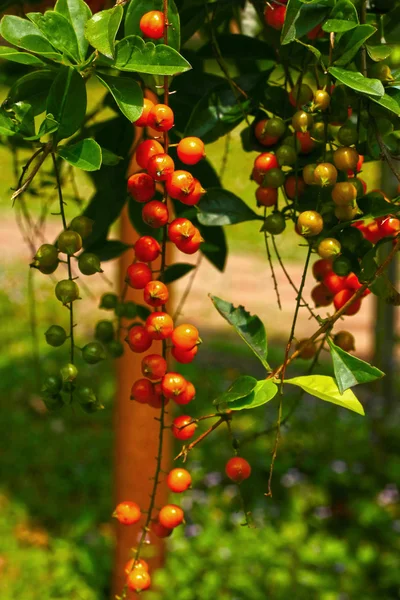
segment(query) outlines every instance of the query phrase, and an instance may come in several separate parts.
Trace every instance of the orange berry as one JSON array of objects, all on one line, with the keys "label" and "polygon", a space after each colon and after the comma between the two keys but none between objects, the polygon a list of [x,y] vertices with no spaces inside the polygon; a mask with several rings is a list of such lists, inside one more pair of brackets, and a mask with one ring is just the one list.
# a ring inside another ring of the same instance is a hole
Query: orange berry
[{"label": "orange berry", "polygon": [[173,127],[174,123],[174,114],[171,108],[164,104],[157,104],[152,107],[149,113],[147,121],[148,126],[154,129],[159,132],[165,132],[169,130]]},{"label": "orange berry", "polygon": [[196,137],[187,137],[182,139],[179,143],[177,147],[177,153],[180,160],[185,164],[190,165],[194,165],[198,163],[205,155],[205,151],[204,144],[200,138]]},{"label": "orange berry", "polygon": [[143,221],[151,227],[155,228],[159,228],[164,226],[168,223],[169,217],[169,212],[166,204],[160,201],[154,200],[149,202],[143,207],[142,212],[142,217]]},{"label": "orange berry", "polygon": [[166,189],[169,196],[174,199],[179,200],[183,202],[185,198],[194,190],[195,184],[195,180],[193,176],[188,171],[182,170],[176,170],[166,182]]},{"label": "orange berry", "polygon": [[172,433],[176,438],[182,441],[191,438],[194,434],[196,430],[197,425],[190,416],[186,415],[182,415],[174,419],[171,427]]},{"label": "orange berry", "polygon": [[137,173],[129,177],[127,184],[128,192],[132,197],[136,201],[143,203],[147,202],[153,198],[156,190],[154,180],[146,173]]},{"label": "orange berry", "polygon": [[175,346],[172,347],[171,353],[175,360],[182,364],[188,364],[192,362],[197,354],[198,350],[198,345],[195,345],[192,349],[188,350],[183,350]]},{"label": "orange berry", "polygon": [[145,326],[146,330],[152,339],[158,340],[162,340],[168,338],[171,334],[173,330],[173,320],[167,313],[163,312],[152,312],[146,320]]},{"label": "orange berry", "polygon": [[178,526],[182,524],[184,519],[184,514],[182,509],[178,506],[174,504],[170,504],[164,506],[160,511],[158,517],[160,524],[169,529],[173,529]]},{"label": "orange berry", "polygon": [[195,396],[196,392],[194,385],[190,382],[188,381],[187,380],[185,389],[178,395],[173,398],[173,399],[177,404],[181,405],[185,405],[192,401]]},{"label": "orange berry", "polygon": [[165,181],[171,176],[174,171],[174,163],[172,159],[168,154],[163,153],[151,156],[147,163],[147,170],[150,176],[156,181]]},{"label": "orange berry", "polygon": [[153,381],[160,380],[165,374],[167,370],[167,363],[165,359],[160,355],[156,354],[152,354],[146,356],[142,359],[141,368],[143,375]]},{"label": "orange berry", "polygon": [[129,501],[125,501],[118,504],[113,514],[117,519],[121,523],[127,525],[135,524],[141,519],[141,514],[140,507],[134,502]]},{"label": "orange berry", "polygon": [[188,324],[182,324],[175,328],[172,333],[171,338],[173,345],[182,350],[191,350],[195,345],[199,343],[199,334],[198,330],[194,325]]},{"label": "orange berry", "polygon": [[150,159],[153,156],[164,153],[164,149],[162,145],[158,141],[151,139],[142,142],[138,145],[135,154],[136,160],[139,166],[143,169],[147,169],[147,166]]},{"label": "orange berry", "polygon": [[190,473],[186,470],[182,468],[175,468],[170,471],[167,477],[167,484],[170,490],[175,493],[181,493],[185,491],[190,488],[192,481]]},{"label": "orange berry", "polygon": [[235,456],[228,460],[225,467],[225,471],[227,476],[233,481],[237,483],[241,483],[244,480],[250,477],[251,471],[251,467],[249,463],[244,459],[238,456]]},{"label": "orange berry", "polygon": [[136,262],[128,266],[125,280],[129,286],[135,289],[144,289],[147,284],[152,280],[152,272],[150,268],[147,264],[140,262]]},{"label": "orange berry", "polygon": [[150,587],[151,583],[151,579],[149,574],[146,570],[142,569],[135,569],[127,576],[127,586],[129,590],[133,591],[138,592],[146,590]]},{"label": "orange berry", "polygon": [[155,10],[146,13],[141,17],[139,25],[141,31],[144,36],[153,39],[161,39],[164,35],[164,30],[165,20],[163,12]]},{"label": "orange berry", "polygon": [[141,115],[137,120],[133,122],[133,124],[139,127],[143,127],[147,126],[147,123],[148,115],[154,104],[150,99],[144,98],[143,101],[144,101],[143,110]]}]

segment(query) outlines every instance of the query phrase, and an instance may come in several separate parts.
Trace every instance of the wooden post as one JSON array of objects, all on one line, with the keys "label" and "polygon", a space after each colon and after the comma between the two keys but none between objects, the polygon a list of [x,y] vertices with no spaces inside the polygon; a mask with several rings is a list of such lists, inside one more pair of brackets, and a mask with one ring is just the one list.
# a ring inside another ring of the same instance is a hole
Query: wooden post
[{"label": "wooden post", "polygon": [[[117,390],[114,417],[115,440],[114,445],[114,506],[125,499],[138,503],[142,510],[147,510],[153,483],[152,478],[155,471],[159,429],[159,422],[154,418],[159,416],[159,411],[130,400],[131,385],[142,376],[141,369],[141,361],[145,354],[132,353],[127,347],[123,356],[118,360],[117,373]],[[121,593],[126,580],[123,567],[133,555],[132,549],[136,547],[143,519],[137,526],[123,526],[116,522],[116,542],[112,594],[112,598]],[[162,565],[164,557],[164,541],[151,535],[148,551],[144,550],[142,557],[149,562],[150,570],[153,571]],[[121,241],[132,245],[138,237],[129,220],[126,206],[121,217]],[[119,284],[120,292],[123,288],[126,270],[132,259],[132,252],[126,252],[120,262]],[[165,435],[162,470],[167,470],[171,459],[170,437]],[[158,489],[155,506],[159,507],[167,502],[167,487],[161,484]],[[130,289],[125,299],[143,304],[143,291]],[[161,343],[154,341],[150,352],[161,353]],[[138,171],[137,165],[133,160],[130,173]],[[140,598],[137,594],[131,593],[128,598]],[[141,136],[139,131],[135,141],[136,146]],[[154,267],[159,267],[155,262]]]}]

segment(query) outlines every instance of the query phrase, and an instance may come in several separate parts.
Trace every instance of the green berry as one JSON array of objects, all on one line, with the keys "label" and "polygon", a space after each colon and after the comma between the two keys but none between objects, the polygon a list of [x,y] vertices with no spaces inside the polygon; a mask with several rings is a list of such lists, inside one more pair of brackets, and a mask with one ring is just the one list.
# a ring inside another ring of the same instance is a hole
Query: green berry
[{"label": "green berry", "polygon": [[292,165],[296,162],[297,154],[293,146],[286,145],[281,145],[276,152],[277,159],[280,166],[288,165]]},{"label": "green berry", "polygon": [[136,317],[137,315],[137,310],[136,305],[133,301],[128,301],[123,304],[122,312],[122,316],[123,316],[128,319],[132,319]]},{"label": "green berry", "polygon": [[333,271],[336,275],[343,276],[347,276],[352,270],[352,265],[350,259],[345,256],[340,255],[342,256],[337,256],[334,260],[332,266]]},{"label": "green berry", "polygon": [[124,353],[124,347],[122,343],[120,341],[116,340],[111,340],[107,345],[107,349],[112,358],[117,358],[121,357]]},{"label": "green berry", "polygon": [[46,342],[50,345],[54,347],[59,347],[64,343],[67,338],[67,334],[64,328],[60,326],[56,325],[52,325],[45,333]]},{"label": "green berry", "polygon": [[60,235],[57,241],[57,245],[60,251],[69,255],[73,255],[77,252],[82,248],[82,240],[81,236],[77,232],[69,230],[64,230]]},{"label": "green berry", "polygon": [[37,269],[43,274],[49,275],[55,272],[59,264],[59,263],[58,259],[57,261],[54,265],[47,267],[42,266],[38,266]]},{"label": "green berry", "polygon": [[105,358],[105,354],[104,349],[101,343],[97,342],[91,342],[82,348],[82,356],[85,361],[89,364],[95,364],[99,362]]},{"label": "green berry", "polygon": [[77,394],[78,400],[80,404],[84,404],[93,403],[97,401],[97,398],[95,393],[92,388],[91,388],[87,386],[84,386],[77,388],[76,392]]},{"label": "green berry", "polygon": [[285,132],[286,127],[284,122],[281,118],[277,117],[273,117],[268,119],[265,127],[265,131],[268,136],[280,138]]},{"label": "green berry", "polygon": [[340,127],[337,133],[337,137],[339,142],[344,146],[348,146],[352,145],[356,143],[358,138],[357,129],[352,123],[347,123]]},{"label": "green berry", "polygon": [[272,168],[267,171],[264,177],[264,186],[267,187],[278,188],[284,184],[285,178],[284,174],[282,170],[278,168]]},{"label": "green berry", "polygon": [[69,229],[76,232],[80,235],[82,239],[86,239],[92,232],[94,221],[91,219],[83,215],[79,215],[81,216],[76,217],[71,221]]},{"label": "green berry", "polygon": [[114,327],[112,322],[107,320],[102,320],[97,323],[95,329],[95,338],[102,342],[110,342],[114,337]]},{"label": "green berry", "polygon": [[101,298],[100,304],[100,308],[102,308],[108,310],[113,310],[117,307],[118,299],[117,295],[110,293],[105,293]]},{"label": "green berry", "polygon": [[81,254],[78,260],[78,266],[82,274],[87,275],[92,275],[96,273],[102,272],[100,260],[96,254],[90,253],[86,253]]},{"label": "green berry", "polygon": [[55,288],[55,294],[58,299],[65,305],[71,303],[79,298],[79,290],[78,285],[73,281],[68,279],[66,280],[62,280],[58,282]]},{"label": "green berry", "polygon": [[43,394],[48,395],[57,395],[61,391],[62,387],[62,379],[60,375],[49,375],[45,379],[41,390]]},{"label": "green berry", "polygon": [[63,399],[61,395],[62,394],[52,394],[50,395],[44,395],[43,397],[43,401],[46,407],[49,411],[54,411],[59,409],[63,407],[64,405]]},{"label": "green berry", "polygon": [[263,229],[269,233],[274,235],[278,235],[284,231],[286,227],[286,223],[283,215],[279,212],[274,212],[266,218],[264,224]]},{"label": "green berry", "polygon": [[78,374],[78,370],[74,364],[69,363],[65,365],[60,369],[60,373],[63,383],[67,383],[75,381],[76,378]]},{"label": "green berry", "polygon": [[48,268],[53,267],[58,265],[58,252],[57,248],[53,245],[49,244],[44,244],[40,246],[35,255],[34,260],[33,266],[40,268]]}]

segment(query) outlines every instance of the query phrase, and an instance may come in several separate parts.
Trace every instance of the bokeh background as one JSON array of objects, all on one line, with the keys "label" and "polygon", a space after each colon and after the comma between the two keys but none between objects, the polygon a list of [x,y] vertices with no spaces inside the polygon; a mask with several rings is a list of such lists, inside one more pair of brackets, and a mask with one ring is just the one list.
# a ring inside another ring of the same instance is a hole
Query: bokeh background
[{"label": "bokeh background", "polygon": [[[398,400],[400,384],[395,348],[383,368],[389,368],[389,381],[356,389],[367,413],[365,418],[305,396],[285,394],[284,414],[293,413],[284,425],[273,480],[273,498],[264,497],[275,433],[262,433],[275,425],[277,406],[272,403],[234,418],[234,433],[241,441],[242,453],[254,467],[252,477],[241,486],[246,505],[252,513],[256,528],[243,527],[243,512],[237,489],[224,476],[224,464],[233,452],[227,430],[221,429],[191,454],[187,463],[195,484],[183,500],[187,521],[168,542],[166,566],[154,576],[154,589],[145,596],[150,600],[286,600],[291,596],[296,600],[393,600],[400,597],[400,446]],[[66,350],[55,350],[45,344],[44,333],[50,324],[66,320],[65,311],[54,298],[52,279],[28,269],[32,255],[18,202],[13,209],[10,198],[16,175],[29,154],[22,148],[14,149],[1,140],[0,231],[2,266],[0,273],[1,352],[0,372],[0,600],[101,600],[109,598],[114,538],[110,515],[112,508],[112,413],[116,384],[113,364],[80,368],[83,379],[97,383],[105,409],[91,416],[70,408],[57,413],[48,413],[39,396],[42,374],[56,371],[66,359]],[[198,389],[193,415],[212,411],[212,399],[242,372],[262,377],[258,364],[213,308],[207,294],[216,294],[259,315],[265,324],[270,344],[270,364],[281,362],[294,304],[294,293],[275,263],[283,310],[278,309],[262,237],[253,222],[227,228],[229,260],[223,275],[204,260],[181,313],[199,326],[204,342],[196,362],[181,369]],[[254,207],[254,185],[249,179],[254,156],[241,150],[239,127],[225,140],[207,146],[208,156],[226,186]],[[380,366],[391,335],[383,321],[382,310],[371,295],[364,301],[362,311],[339,325],[355,334],[357,355]],[[118,262],[106,263],[104,277],[87,278],[78,310],[77,339],[92,335],[95,322],[106,316],[98,307],[98,295],[111,290],[117,279]],[[46,221],[39,233],[50,242],[59,232],[54,189],[47,183],[45,170],[25,198],[34,222]],[[287,230],[277,241],[290,275],[299,283],[305,252],[296,235]],[[83,174],[66,186],[67,214],[73,216],[91,193],[90,180]],[[380,187],[390,195],[396,185],[377,163],[368,163],[361,174],[370,189]],[[19,75],[18,65],[1,65],[0,102],[6,97],[9,84]],[[300,339],[311,332],[308,316],[304,310],[296,335]],[[322,353],[320,373],[330,372],[329,355]],[[175,287],[176,304],[188,283],[184,278]],[[94,86],[89,97],[93,107],[102,99]],[[298,361],[291,373],[307,369],[305,361]],[[309,299],[312,277],[307,280],[305,295]],[[261,432],[255,441],[250,441],[251,432]]]}]

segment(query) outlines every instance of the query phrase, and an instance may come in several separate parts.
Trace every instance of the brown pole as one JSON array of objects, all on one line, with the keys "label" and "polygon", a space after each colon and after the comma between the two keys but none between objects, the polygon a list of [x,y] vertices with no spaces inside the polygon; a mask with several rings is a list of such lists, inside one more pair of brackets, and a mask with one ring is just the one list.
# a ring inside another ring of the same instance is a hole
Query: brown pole
[{"label": "brown pole", "polygon": [[[114,414],[114,506],[125,499],[138,503],[142,510],[147,510],[153,483],[151,479],[155,471],[159,429],[159,422],[154,418],[159,416],[159,411],[130,400],[130,394],[132,383],[142,376],[140,366],[144,354],[135,354],[126,346],[124,355],[118,360],[117,371],[117,390]],[[112,591],[112,598],[121,593],[126,580],[123,567],[132,556],[140,534],[141,522],[136,526],[123,526],[116,522],[116,542]],[[146,546],[142,556],[149,564],[151,572],[160,567],[164,559],[164,541],[154,536],[150,536],[151,545]],[[131,226],[126,206],[121,216],[121,241],[132,245],[139,236]],[[122,292],[127,267],[132,261],[132,252],[126,252],[120,261],[119,288]],[[165,435],[162,470],[167,470],[171,459],[170,437]],[[167,497],[166,486],[161,484],[158,489],[155,506],[159,507],[166,503]],[[130,289],[125,299],[143,304],[143,291]],[[151,348],[152,353],[161,353],[161,343],[154,342]],[[140,170],[133,160],[130,173]],[[135,146],[142,135],[140,130],[135,139]],[[137,594],[131,593],[130,598],[140,598]],[[126,336],[123,331],[122,339]]]}]

